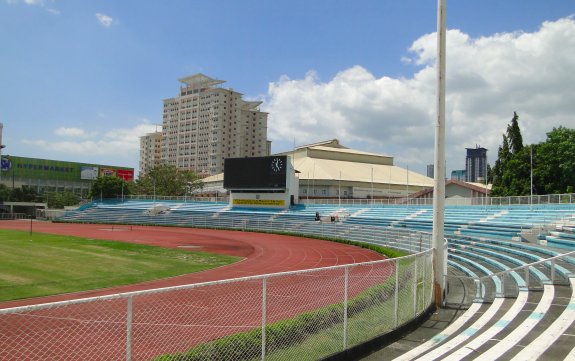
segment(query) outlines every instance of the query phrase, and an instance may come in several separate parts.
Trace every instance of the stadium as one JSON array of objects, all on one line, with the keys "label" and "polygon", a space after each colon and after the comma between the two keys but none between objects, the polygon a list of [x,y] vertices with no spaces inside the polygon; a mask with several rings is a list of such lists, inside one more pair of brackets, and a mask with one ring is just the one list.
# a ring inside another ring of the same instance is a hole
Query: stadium
[{"label": "stadium", "polygon": [[[163,165],[207,178],[205,193],[189,199],[192,181],[160,194],[184,194],[183,199],[156,198],[156,178],[141,196],[124,197],[125,184],[109,177],[101,183],[122,183],[119,197],[107,200],[104,190],[92,200],[40,220],[3,206],[0,224],[0,360],[575,360],[575,220],[573,148],[564,153],[562,145],[575,145],[571,107],[574,82],[569,78],[575,29],[572,8],[560,2],[495,3],[497,7],[454,3],[452,27],[446,27],[446,0],[417,5],[371,1],[364,4],[287,3],[257,4],[202,2],[172,6],[139,3],[138,12],[122,4],[83,7],[80,3],[8,0],[4,5],[6,75],[2,115],[16,126],[8,143],[23,154],[90,154],[106,164],[131,155],[137,134],[152,130],[159,114],[150,107],[163,89],[159,79],[167,72],[211,70],[234,75],[247,96],[201,73],[181,78],[177,95],[163,100],[162,129],[141,137],[141,180]],[[0,156],[3,199],[28,201],[23,192],[84,197],[97,175],[134,179],[131,168]],[[370,145],[371,149],[404,149],[403,159],[415,159],[417,167],[431,161],[430,134],[436,137],[429,179],[394,164],[393,157],[349,149],[333,140],[295,148],[295,141],[315,141],[314,133]],[[490,170],[484,145],[494,149],[502,113],[518,108],[526,116],[530,141],[549,126],[548,142],[524,145],[515,111]],[[475,143],[462,175],[476,184],[446,181],[446,147],[450,164],[457,155],[453,149]],[[293,138],[294,150],[272,156],[267,130],[273,124],[272,138],[285,150]],[[432,97],[432,80],[437,80],[436,98]],[[495,198],[496,194],[532,196]],[[0,126],[0,154],[4,147]],[[446,62],[455,70],[446,74]]]},{"label": "stadium", "polygon": [[[224,179],[232,194],[228,202],[129,200],[99,200],[68,212],[54,223],[34,222],[34,231],[157,245],[174,248],[197,249],[240,256],[244,261],[199,273],[92,291],[0,303],[0,359],[16,359],[239,360],[264,359],[395,359],[399,360],[466,359],[573,359],[575,349],[568,336],[573,334],[575,315],[575,207],[572,194],[529,197],[527,205],[523,199],[494,199],[479,206],[447,206],[445,212],[445,246],[448,251],[447,292],[442,310],[437,314],[434,299],[434,254],[431,241],[432,209],[430,205],[334,204],[298,204],[287,207],[277,207],[280,202],[289,202],[297,189],[288,187],[296,172],[289,157],[280,163],[275,156],[259,160],[255,167],[267,167],[269,174],[258,178]],[[15,220],[2,222],[3,229],[32,230],[32,222]],[[316,214],[345,215],[341,217],[317,218]],[[244,182],[259,182],[256,188],[249,189]],[[450,321],[439,320],[437,315],[450,315]]]}]

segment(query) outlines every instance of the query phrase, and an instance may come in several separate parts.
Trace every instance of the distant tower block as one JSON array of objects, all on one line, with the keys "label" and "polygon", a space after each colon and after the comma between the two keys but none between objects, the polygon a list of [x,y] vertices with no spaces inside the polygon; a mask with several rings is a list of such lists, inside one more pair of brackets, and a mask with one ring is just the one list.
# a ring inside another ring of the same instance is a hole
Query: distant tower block
[{"label": "distant tower block", "polygon": [[483,148],[477,145],[476,148],[467,148],[466,165],[466,170],[465,181],[470,182],[484,182],[486,178],[487,154],[487,149]]}]

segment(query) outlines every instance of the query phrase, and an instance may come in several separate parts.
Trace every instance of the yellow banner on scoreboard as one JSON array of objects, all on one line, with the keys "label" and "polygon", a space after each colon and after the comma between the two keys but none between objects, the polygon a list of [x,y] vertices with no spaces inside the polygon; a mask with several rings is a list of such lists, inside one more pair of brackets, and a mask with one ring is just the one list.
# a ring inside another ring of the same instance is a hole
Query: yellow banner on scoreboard
[{"label": "yellow banner on scoreboard", "polygon": [[233,205],[247,205],[268,206],[284,206],[285,204],[285,200],[266,200],[246,199],[233,199]]}]

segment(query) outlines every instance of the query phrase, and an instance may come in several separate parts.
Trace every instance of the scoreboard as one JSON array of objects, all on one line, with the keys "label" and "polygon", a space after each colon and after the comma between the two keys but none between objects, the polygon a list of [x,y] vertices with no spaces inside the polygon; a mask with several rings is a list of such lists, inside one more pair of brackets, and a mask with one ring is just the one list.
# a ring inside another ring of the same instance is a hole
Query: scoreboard
[{"label": "scoreboard", "polygon": [[256,157],[248,158],[228,158],[224,160],[224,188],[229,189],[244,189],[248,190],[267,189],[286,189],[287,165],[287,156],[281,156]]}]

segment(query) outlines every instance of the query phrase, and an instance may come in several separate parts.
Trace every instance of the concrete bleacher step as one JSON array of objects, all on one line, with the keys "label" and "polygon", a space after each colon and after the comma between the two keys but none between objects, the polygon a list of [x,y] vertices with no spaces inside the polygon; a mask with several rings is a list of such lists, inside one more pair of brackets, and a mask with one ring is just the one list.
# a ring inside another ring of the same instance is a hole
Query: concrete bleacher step
[{"label": "concrete bleacher step", "polygon": [[368,208],[363,208],[361,209],[360,209],[351,214],[350,217],[357,217],[361,216],[361,215],[369,210]]}]

